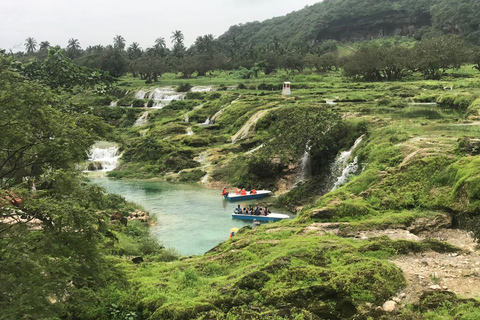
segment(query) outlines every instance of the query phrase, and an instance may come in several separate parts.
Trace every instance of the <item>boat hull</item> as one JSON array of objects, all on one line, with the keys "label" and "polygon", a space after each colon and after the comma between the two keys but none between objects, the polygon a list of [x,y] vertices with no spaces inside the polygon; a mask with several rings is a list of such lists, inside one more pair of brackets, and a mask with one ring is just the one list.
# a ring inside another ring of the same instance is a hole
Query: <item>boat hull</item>
[{"label": "boat hull", "polygon": [[262,216],[243,214],[237,214],[233,213],[232,216],[233,219],[244,220],[251,221],[256,220],[262,222],[273,222],[282,220],[286,219],[290,219],[290,216],[282,214],[279,214],[273,213],[266,216]]},{"label": "boat hull", "polygon": [[239,201],[252,200],[265,198],[271,194],[271,191],[259,191],[255,194],[240,195],[236,194],[230,194],[226,196],[224,196],[224,199],[228,201]]}]

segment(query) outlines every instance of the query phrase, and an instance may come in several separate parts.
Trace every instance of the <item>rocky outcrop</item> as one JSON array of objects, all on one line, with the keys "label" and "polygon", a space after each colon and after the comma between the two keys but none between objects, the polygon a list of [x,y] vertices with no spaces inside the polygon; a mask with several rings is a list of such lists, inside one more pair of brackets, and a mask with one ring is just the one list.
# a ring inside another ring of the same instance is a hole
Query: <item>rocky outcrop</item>
[{"label": "rocky outcrop", "polygon": [[429,12],[423,12],[411,13],[404,11],[388,11],[373,15],[357,17],[333,21],[319,31],[317,35],[316,40],[320,42],[327,39],[342,40],[360,40],[384,37],[385,36],[410,36],[414,34],[416,30],[422,27],[431,25],[431,16]]},{"label": "rocky outcrop", "polygon": [[134,212],[129,213],[128,220],[129,221],[139,221],[144,223],[148,223],[150,218],[148,214],[148,213],[139,210],[135,210]]}]

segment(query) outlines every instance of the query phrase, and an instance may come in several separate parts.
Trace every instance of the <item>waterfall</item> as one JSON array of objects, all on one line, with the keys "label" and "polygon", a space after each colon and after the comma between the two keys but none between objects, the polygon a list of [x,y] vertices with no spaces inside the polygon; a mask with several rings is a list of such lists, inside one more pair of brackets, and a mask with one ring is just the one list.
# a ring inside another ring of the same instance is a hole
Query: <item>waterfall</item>
[{"label": "waterfall", "polygon": [[358,157],[354,157],[356,158],[344,168],[341,175],[338,178],[333,187],[331,191],[333,191],[337,189],[350,181],[350,180],[358,171]]},{"label": "waterfall", "polygon": [[147,93],[147,91],[145,91],[141,90],[137,92],[135,96],[136,99],[145,99],[145,97]]},{"label": "waterfall", "polygon": [[204,125],[210,125],[211,123],[210,117],[208,118],[207,118],[203,124]]},{"label": "waterfall", "polygon": [[189,113],[185,114],[184,121],[185,123],[189,123],[189,114],[187,114]]},{"label": "waterfall", "polygon": [[325,99],[325,102],[329,105],[333,106],[337,105],[336,101],[335,103],[334,100],[330,99]]},{"label": "waterfall", "polygon": [[219,117],[223,114],[225,110],[232,106],[234,104],[238,102],[241,97],[241,95],[240,94],[237,98],[227,105],[221,109],[216,113],[214,115],[211,119],[211,121],[216,122]]},{"label": "waterfall", "polygon": [[190,136],[194,135],[194,133],[191,127],[190,127],[188,128],[187,129],[187,135]]},{"label": "waterfall", "polygon": [[148,121],[149,111],[145,111],[135,122],[133,126],[135,127],[142,126],[148,123]]},{"label": "waterfall", "polygon": [[174,87],[160,87],[149,91],[144,89],[138,91],[135,95],[135,99],[145,99],[152,100],[154,103],[152,108],[161,109],[169,104],[173,101],[178,100],[183,100],[187,94],[181,93],[176,92]]},{"label": "waterfall", "polygon": [[104,142],[96,144],[91,148],[88,161],[86,167],[86,171],[102,171],[106,172],[114,170],[117,167],[120,156],[118,153],[119,149],[117,145],[113,143]]},{"label": "waterfall", "polygon": [[358,160],[356,157],[353,162],[349,164],[349,160],[350,160],[353,153],[357,148],[359,144],[363,141],[364,134],[357,139],[352,147],[348,151],[344,151],[339,154],[334,162],[331,167],[331,182],[334,185],[332,191],[336,189],[349,181],[352,175],[356,173],[358,169]]},{"label": "waterfall", "polygon": [[261,144],[261,145],[247,152],[245,152],[246,155],[255,153],[257,151],[264,147],[264,144]]},{"label": "waterfall", "polygon": [[252,128],[254,128],[259,120],[270,111],[274,109],[270,109],[268,110],[264,110],[260,111],[253,115],[241,129],[231,138],[232,140],[232,144],[234,144],[238,141],[244,139],[248,134]]},{"label": "waterfall", "polygon": [[201,92],[201,93],[205,92],[209,92],[214,91],[213,87],[209,86],[194,86],[196,87],[192,87],[190,91],[193,92]]},{"label": "waterfall", "polygon": [[304,181],[308,179],[310,177],[311,173],[311,146],[309,146],[309,141],[306,145],[304,155],[302,156],[301,163],[301,180]]}]

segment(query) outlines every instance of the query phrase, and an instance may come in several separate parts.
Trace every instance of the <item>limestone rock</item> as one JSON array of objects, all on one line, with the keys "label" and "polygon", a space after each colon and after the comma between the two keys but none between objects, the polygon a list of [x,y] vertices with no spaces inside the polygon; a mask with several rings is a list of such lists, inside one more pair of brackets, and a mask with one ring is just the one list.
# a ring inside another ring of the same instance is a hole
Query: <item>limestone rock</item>
[{"label": "limestone rock", "polygon": [[129,221],[133,221],[135,220],[140,221],[144,223],[148,223],[150,217],[149,217],[148,213],[138,210],[133,211],[135,212],[130,212],[128,218]]},{"label": "limestone rock", "polygon": [[414,221],[408,229],[411,233],[416,234],[423,232],[427,232],[438,231],[439,229],[451,227],[452,223],[452,218],[446,214],[442,214],[437,216],[433,219],[429,218],[420,218]]},{"label": "limestone rock", "polygon": [[394,301],[390,300],[383,304],[382,309],[387,312],[392,312],[396,309],[397,305],[398,304]]}]

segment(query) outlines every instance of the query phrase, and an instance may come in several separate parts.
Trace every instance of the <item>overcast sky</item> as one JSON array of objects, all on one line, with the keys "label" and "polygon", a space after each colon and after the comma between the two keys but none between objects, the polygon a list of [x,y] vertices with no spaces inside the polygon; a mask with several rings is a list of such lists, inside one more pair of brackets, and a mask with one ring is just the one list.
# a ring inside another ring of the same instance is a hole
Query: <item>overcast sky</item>
[{"label": "overcast sky", "polygon": [[39,42],[48,41],[53,45],[66,46],[69,38],[79,39],[82,48],[97,44],[111,44],[114,36],[118,34],[123,36],[129,44],[134,41],[138,42],[144,49],[153,45],[155,38],[164,37],[169,43],[172,31],[180,30],[184,33],[186,45],[191,45],[197,36],[208,34],[221,35],[232,25],[258,20],[262,21],[276,16],[280,16],[320,1],[319,0],[159,0],[0,0],[0,49],[24,50],[25,39],[31,36]]}]

